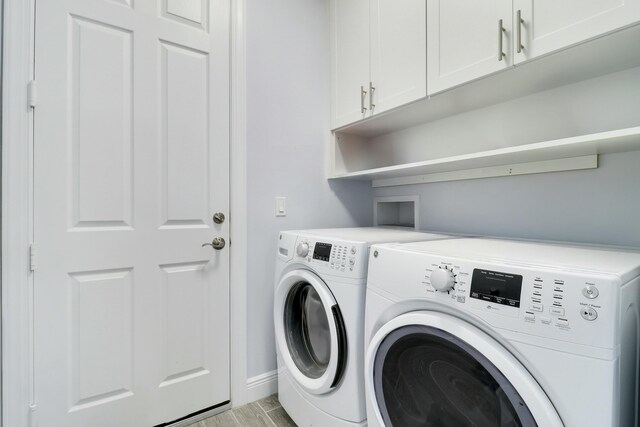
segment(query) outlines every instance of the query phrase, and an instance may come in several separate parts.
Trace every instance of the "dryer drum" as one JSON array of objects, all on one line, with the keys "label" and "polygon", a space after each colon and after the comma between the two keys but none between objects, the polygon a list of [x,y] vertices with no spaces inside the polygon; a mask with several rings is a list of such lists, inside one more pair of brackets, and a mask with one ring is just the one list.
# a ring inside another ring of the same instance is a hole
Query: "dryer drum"
[{"label": "dryer drum", "polygon": [[301,372],[310,378],[320,378],[328,368],[331,352],[331,334],[325,308],[319,295],[311,284],[304,282],[300,282],[291,287],[286,300],[284,314],[284,322],[287,345],[293,361]]},{"label": "dryer drum", "polygon": [[377,351],[374,364],[374,386],[377,403],[386,425],[408,427],[417,426],[428,427],[463,426],[476,427],[496,427],[537,426],[534,418],[516,389],[490,361],[487,357],[464,341],[449,333],[437,328],[421,325],[409,325],[395,330],[384,338]]}]

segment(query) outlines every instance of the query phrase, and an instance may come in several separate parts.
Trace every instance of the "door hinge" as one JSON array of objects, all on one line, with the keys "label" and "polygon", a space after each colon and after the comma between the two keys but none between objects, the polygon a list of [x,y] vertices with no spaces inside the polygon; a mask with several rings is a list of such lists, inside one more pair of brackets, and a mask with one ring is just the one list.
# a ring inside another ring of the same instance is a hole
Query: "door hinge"
[{"label": "door hinge", "polygon": [[37,426],[36,413],[37,406],[36,404],[32,404],[30,405],[29,406],[29,418],[28,423],[29,421],[29,427],[35,427]]},{"label": "door hinge", "polygon": [[29,245],[29,259],[30,271],[35,271],[36,269],[37,254],[36,249],[34,244]]},{"label": "door hinge", "polygon": [[28,106],[31,108],[35,108],[35,107],[37,103],[37,87],[36,82],[35,80],[31,80],[28,84],[27,91],[27,96]]}]

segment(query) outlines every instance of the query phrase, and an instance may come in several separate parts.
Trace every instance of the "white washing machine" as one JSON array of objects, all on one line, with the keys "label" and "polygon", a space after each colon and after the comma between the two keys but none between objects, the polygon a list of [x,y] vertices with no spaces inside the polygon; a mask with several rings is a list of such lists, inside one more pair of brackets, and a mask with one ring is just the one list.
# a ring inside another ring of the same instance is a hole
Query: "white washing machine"
[{"label": "white washing machine", "polygon": [[376,245],[371,248],[366,306],[366,331],[365,382],[368,426],[456,426],[627,427],[638,426],[638,393],[640,273],[640,254],[587,247],[489,239],[461,239],[398,245]]},{"label": "white washing machine", "polygon": [[364,308],[369,245],[378,242],[397,242],[449,238],[448,236],[385,228],[351,228],[281,232],[278,246],[274,306],[274,316],[278,369],[278,391],[281,404],[298,426],[331,427],[366,425],[363,373],[364,361]]}]

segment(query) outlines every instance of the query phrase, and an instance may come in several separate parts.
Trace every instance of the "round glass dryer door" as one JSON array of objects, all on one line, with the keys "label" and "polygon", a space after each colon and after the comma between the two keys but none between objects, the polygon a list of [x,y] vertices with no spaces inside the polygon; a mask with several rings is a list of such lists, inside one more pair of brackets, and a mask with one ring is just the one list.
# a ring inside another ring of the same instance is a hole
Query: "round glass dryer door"
[{"label": "round glass dryer door", "polygon": [[347,355],[346,332],[340,310],[332,294],[324,282],[314,274],[305,270],[298,270],[285,275],[276,290],[275,315],[276,338],[281,357],[291,375],[308,391],[315,394],[325,393],[334,387],[340,381],[345,364]]},{"label": "round glass dryer door", "polygon": [[385,426],[422,427],[458,426],[463,427],[502,427],[563,426],[556,411],[537,383],[520,363],[503,346],[483,332],[471,325],[461,328],[467,322],[442,314],[436,315],[426,312],[400,316],[393,320],[394,326],[385,325],[386,331],[377,333],[373,340],[376,350],[368,353],[367,365],[370,400],[377,408],[377,414]]}]

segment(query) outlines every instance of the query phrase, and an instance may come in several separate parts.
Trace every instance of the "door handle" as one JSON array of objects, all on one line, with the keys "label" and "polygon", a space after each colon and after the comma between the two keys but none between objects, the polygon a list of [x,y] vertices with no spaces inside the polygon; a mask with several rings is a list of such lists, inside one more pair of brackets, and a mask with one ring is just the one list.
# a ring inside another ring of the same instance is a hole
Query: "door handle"
[{"label": "door handle", "polygon": [[506,55],[503,51],[503,36],[506,31],[503,25],[503,21],[501,18],[498,22],[498,61],[502,61],[503,59]]},{"label": "door handle", "polygon": [[361,114],[362,114],[366,113],[367,109],[365,106],[365,99],[367,92],[364,88],[364,86],[361,86],[360,99],[361,97]]},{"label": "door handle", "polygon": [[220,250],[224,248],[226,244],[225,239],[221,237],[217,237],[213,239],[211,243],[206,243],[202,244],[202,247],[208,246],[212,246],[213,249]]}]

